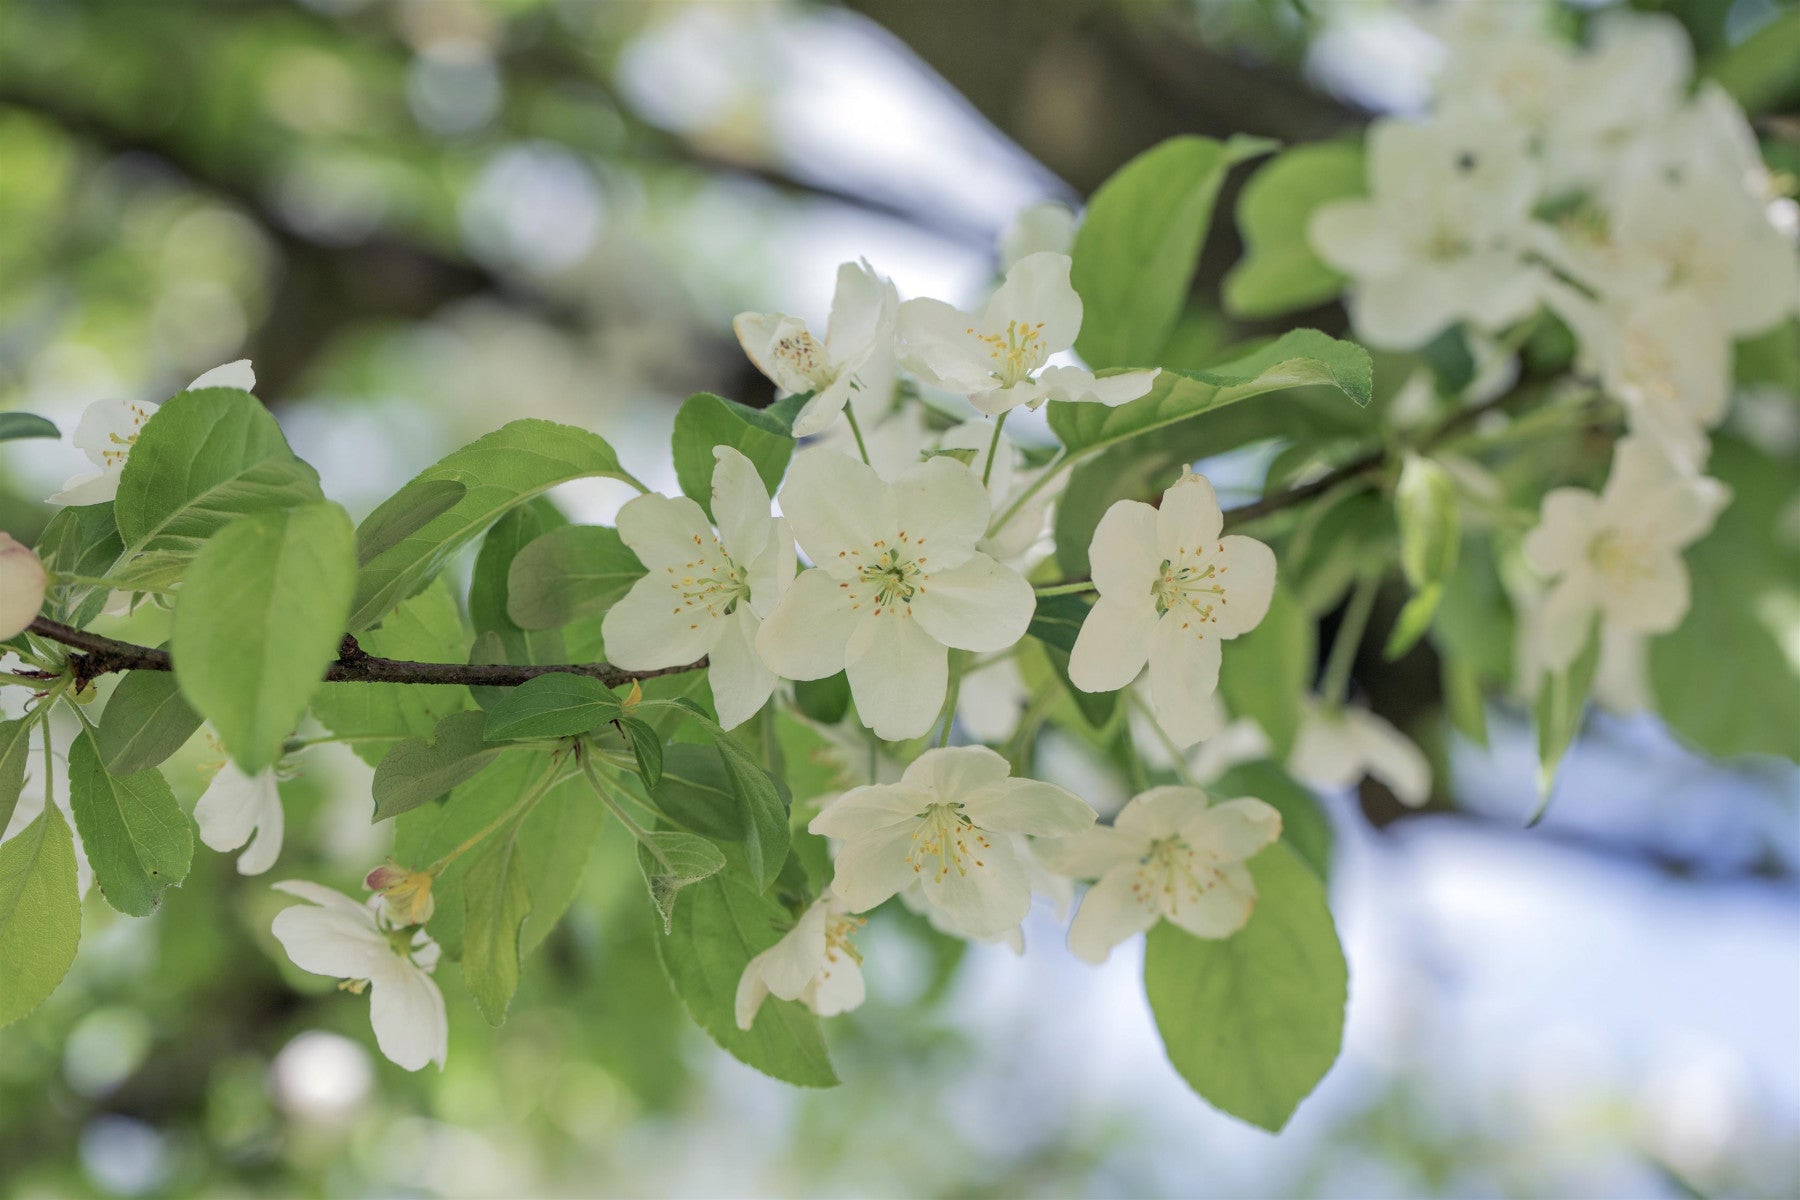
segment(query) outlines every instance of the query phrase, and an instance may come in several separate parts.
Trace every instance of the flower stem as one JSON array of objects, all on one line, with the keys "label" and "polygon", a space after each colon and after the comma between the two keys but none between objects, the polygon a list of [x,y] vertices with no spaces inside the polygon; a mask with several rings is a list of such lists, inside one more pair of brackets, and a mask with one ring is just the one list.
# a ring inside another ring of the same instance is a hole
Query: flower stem
[{"label": "flower stem", "polygon": [[949,685],[938,743],[939,748],[947,746],[955,721],[963,673],[959,670],[953,672]]},{"label": "flower stem", "polygon": [[1319,690],[1322,701],[1330,707],[1339,707],[1344,703],[1357,650],[1364,636],[1381,580],[1380,572],[1372,571],[1361,576],[1346,608],[1344,617],[1336,633]]},{"label": "flower stem", "polygon": [[862,431],[852,406],[846,404],[844,412],[862,460],[867,465],[872,465]]},{"label": "flower stem", "polygon": [[982,477],[982,483],[985,489],[989,484],[1003,427],[1011,410],[1002,412],[996,417]]},{"label": "flower stem", "polygon": [[1059,584],[1040,585],[1033,588],[1036,597],[1044,597],[1078,594],[1096,591],[1097,587],[1091,579],[1083,579]]}]

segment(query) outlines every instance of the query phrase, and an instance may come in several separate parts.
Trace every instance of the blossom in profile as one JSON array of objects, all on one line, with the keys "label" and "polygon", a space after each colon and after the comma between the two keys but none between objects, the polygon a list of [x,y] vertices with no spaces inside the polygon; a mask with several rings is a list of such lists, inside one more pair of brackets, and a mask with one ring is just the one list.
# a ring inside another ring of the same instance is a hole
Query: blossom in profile
[{"label": "blossom in profile", "polygon": [[833,424],[856,390],[873,382],[862,378],[864,371],[885,376],[892,363],[898,295],[891,281],[877,275],[867,261],[840,265],[825,337],[822,341],[811,332],[804,321],[786,314],[746,312],[735,317],[732,327],[751,362],[786,394],[812,393],[792,423],[795,437],[819,434]]},{"label": "blossom in profile", "polygon": [[[70,478],[59,492],[48,498],[51,504],[86,505],[112,501],[116,495],[121,472],[143,427],[160,405],[141,401],[99,400],[88,406],[79,421],[72,439],[76,447],[84,451],[99,471]],[[209,370],[187,386],[186,391],[218,387],[252,391],[256,383],[250,360],[240,360]]]}]

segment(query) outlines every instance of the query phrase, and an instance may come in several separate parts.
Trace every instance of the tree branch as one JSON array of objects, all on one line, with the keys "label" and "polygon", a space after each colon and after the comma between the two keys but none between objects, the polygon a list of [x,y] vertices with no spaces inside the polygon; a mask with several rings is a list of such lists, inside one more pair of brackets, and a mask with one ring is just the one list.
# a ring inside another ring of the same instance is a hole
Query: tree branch
[{"label": "tree branch", "polygon": [[[337,660],[328,667],[322,679],[327,682],[346,682],[514,687],[546,674],[566,673],[592,677],[611,687],[700,669],[708,665],[705,658],[685,665],[633,672],[605,663],[541,665],[475,664],[422,662],[382,658],[365,653],[347,634]],[[113,672],[174,670],[169,652],[99,635],[40,617],[27,631],[81,652],[69,660],[78,690],[96,678]]]}]

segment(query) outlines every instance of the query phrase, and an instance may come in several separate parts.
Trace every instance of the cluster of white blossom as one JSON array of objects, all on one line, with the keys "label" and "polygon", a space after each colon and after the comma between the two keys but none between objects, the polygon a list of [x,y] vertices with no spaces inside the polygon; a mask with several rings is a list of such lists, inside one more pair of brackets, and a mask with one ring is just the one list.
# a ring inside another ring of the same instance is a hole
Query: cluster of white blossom
[{"label": "cluster of white blossom", "polygon": [[1459,325],[1477,352],[1502,358],[1545,309],[1560,319],[1577,341],[1576,369],[1623,409],[1627,430],[1603,493],[1558,488],[1545,497],[1540,522],[1523,547],[1531,572],[1509,580],[1523,614],[1520,659],[1522,686],[1572,663],[1599,617],[1603,678],[1640,676],[1645,636],[1674,630],[1689,607],[1683,548],[1707,532],[1729,492],[1705,474],[1711,430],[1727,415],[1735,341],[1767,332],[1800,308],[1799,217],[1793,200],[1779,194],[1743,112],[1717,82],[1694,83],[1691,44],[1675,19],[1618,11],[1596,14],[1587,43],[1579,46],[1552,28],[1550,5],[1463,3],[1433,6],[1446,53],[1427,117],[1376,120],[1366,141],[1366,196],[1321,205],[1308,231],[1318,256],[1349,278],[1346,299],[1358,337],[1381,347],[1411,351]]}]

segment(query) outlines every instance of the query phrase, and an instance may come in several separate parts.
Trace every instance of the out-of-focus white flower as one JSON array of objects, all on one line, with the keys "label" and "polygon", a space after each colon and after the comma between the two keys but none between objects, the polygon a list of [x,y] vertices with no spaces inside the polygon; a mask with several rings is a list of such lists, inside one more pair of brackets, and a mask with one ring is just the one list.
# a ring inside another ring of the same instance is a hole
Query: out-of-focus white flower
[{"label": "out-of-focus white flower", "polygon": [[[996,445],[992,421],[970,420],[946,431],[938,441],[939,448],[977,451],[969,466],[978,479],[986,477],[985,485],[993,514],[1010,513],[1003,524],[984,537],[976,548],[1002,562],[1024,568],[1033,550],[1039,548],[1046,532],[1050,510],[1067,476],[1060,476],[1057,483],[1043,487],[1014,509],[1014,503],[1037,481],[1042,469],[1026,468],[1020,448],[1002,435]],[[989,446],[995,449],[992,470],[988,466]]]},{"label": "out-of-focus white flower", "polygon": [[1477,113],[1458,113],[1422,125],[1386,119],[1374,122],[1367,139],[1368,195],[1321,205],[1310,220],[1309,240],[1321,258],[1353,279],[1347,301],[1358,334],[1377,345],[1398,349],[1417,348],[1459,320],[1493,331],[1529,315],[1538,305],[1543,272],[1522,254],[1540,181],[1519,125]]},{"label": "out-of-focus white flower", "polygon": [[1070,283],[1071,260],[1064,254],[1038,252],[1019,259],[979,314],[965,313],[938,299],[918,298],[901,304],[899,326],[905,361],[927,383],[964,395],[981,411],[996,416],[1022,405],[1035,410],[1047,400],[1095,402],[1113,407],[1140,398],[1151,389],[1159,370],[1131,371],[1098,379],[1083,367],[1046,365],[1050,357],[1073,347],[1083,319],[1082,301]]},{"label": "out-of-focus white flower", "polygon": [[277,770],[273,766],[248,776],[227,758],[195,806],[194,813],[202,842],[214,851],[227,852],[248,845],[236,863],[239,873],[246,875],[262,874],[275,864],[283,844],[284,820]]},{"label": "out-of-focus white flower", "polygon": [[4,532],[0,532],[0,639],[12,638],[25,630],[37,618],[43,605],[48,580],[46,571],[37,554]]},{"label": "out-of-focus white flower", "polygon": [[1410,807],[1421,807],[1430,797],[1431,773],[1428,760],[1416,745],[1385,719],[1366,709],[1325,705],[1310,699],[1303,710],[1299,730],[1288,760],[1288,768],[1296,778],[1322,791],[1339,791],[1353,786],[1366,775],[1388,787],[1400,802]]},{"label": "out-of-focus white flower", "polygon": [[987,653],[1008,649],[1023,636],[1036,605],[1030,585],[1016,572],[975,549],[985,533],[990,509],[979,480],[965,465],[948,458],[933,458],[884,483],[869,466],[826,449],[799,454],[780,493],[783,510],[814,567],[799,576],[761,627],[756,644],[764,662],[781,677],[812,680],[846,670],[859,715],[882,739],[901,740],[925,734],[943,704],[948,680],[948,647]]},{"label": "out-of-focus white flower", "polygon": [[1267,613],[1275,580],[1275,556],[1264,543],[1239,535],[1220,536],[1222,515],[1210,482],[1191,472],[1166,491],[1159,509],[1137,501],[1117,501],[1102,518],[1089,547],[1093,578],[1099,597],[1083,623],[1069,661],[1071,681],[1084,691],[1113,691],[1130,684],[1148,663],[1152,699],[1157,721],[1178,747],[1192,745],[1212,729],[1207,701],[1217,687],[1222,642],[1252,630]]},{"label": "out-of-focus white flower", "polygon": [[983,746],[930,749],[908,766],[897,784],[859,787],[846,792],[810,822],[811,832],[843,840],[835,862],[834,889],[850,912],[864,912],[918,882],[927,902],[947,919],[948,926],[972,938],[993,938],[1018,928],[1030,906],[1030,875],[1016,848],[1013,835],[1068,837],[1092,825],[1094,809],[1063,789],[1034,780],[1010,778],[1006,759]]},{"label": "out-of-focus white flower", "polygon": [[351,993],[370,992],[372,1024],[379,1048],[385,1056],[410,1072],[434,1061],[442,1067],[447,1055],[447,1021],[443,998],[431,975],[440,954],[439,946],[421,929],[410,933],[387,924],[373,904],[362,904],[329,888],[302,879],[275,883],[273,887],[310,903],[284,909],[273,918],[272,931],[295,965],[308,972],[342,979]]},{"label": "out-of-focus white flower", "polygon": [[832,1016],[857,1008],[866,997],[860,955],[851,943],[852,934],[865,923],[864,919],[850,914],[836,895],[829,891],[810,906],[795,925],[775,945],[752,958],[740,978],[734,1007],[738,1028],[749,1031],[765,999],[772,994],[782,1000],[798,1000],[818,1016]]},{"label": "out-of-focus white flower", "polygon": [[1026,706],[1032,697],[1016,659],[1007,655],[965,673],[959,686],[957,722],[971,740],[987,743],[998,743],[1012,735]]},{"label": "out-of-focus white flower", "polygon": [[1046,201],[1024,208],[998,240],[999,269],[1004,276],[1014,265],[1031,254],[1045,252],[1068,256],[1072,250],[1078,219],[1075,213],[1061,203]]},{"label": "out-of-focus white flower", "polygon": [[[158,404],[136,401],[100,400],[88,406],[77,425],[72,441],[101,470],[69,479],[62,490],[49,498],[50,503],[69,505],[89,505],[114,500],[121,472],[143,426],[158,408]],[[212,369],[193,381],[184,391],[224,386],[251,392],[256,384],[250,360],[240,360]]]},{"label": "out-of-focus white flower", "polygon": [[1652,439],[1631,434],[1618,442],[1608,482],[1599,496],[1580,488],[1555,488],[1544,497],[1540,522],[1524,539],[1526,561],[1554,583],[1542,614],[1543,661],[1551,670],[1563,670],[1579,654],[1596,613],[1603,625],[1641,634],[1665,633],[1677,627],[1690,606],[1690,585],[1682,550],[1707,532],[1730,497],[1729,489],[1717,480],[1682,471]]},{"label": "out-of-focus white flower", "polygon": [[1102,963],[1114,946],[1165,918],[1195,936],[1212,939],[1230,937],[1250,919],[1258,893],[1245,861],[1280,837],[1281,814],[1261,800],[1241,797],[1214,805],[1200,788],[1166,786],[1151,789],[1132,799],[1109,826],[1100,826],[1044,847],[1045,861],[1069,877],[1098,879],[1087,892],[1069,932],[1069,949],[1087,962]]},{"label": "out-of-focus white flower", "polygon": [[840,265],[825,338],[821,343],[799,318],[777,313],[740,313],[732,325],[748,358],[767,377],[786,393],[813,392],[794,420],[793,431],[797,437],[821,433],[838,418],[854,390],[866,385],[860,375],[873,363],[892,353],[898,296],[892,282],[879,276],[866,261]]},{"label": "out-of-focus white flower", "polygon": [[[10,819],[0,830],[0,842],[5,842],[18,835],[43,812],[46,800],[43,774],[39,769],[43,759],[40,753],[34,753],[27,759],[27,775]],[[54,739],[55,755],[65,765],[56,772],[57,785],[54,802],[70,829],[73,839],[79,893],[85,897],[93,882],[93,874],[80,833],[75,824],[67,786],[64,782],[68,777],[66,767],[68,738],[60,733]],[[7,688],[7,692],[24,690]]]},{"label": "out-of-focus white flower", "polygon": [[733,728],[760,710],[774,688],[775,676],[756,651],[756,638],[765,618],[773,612],[792,580],[797,555],[787,521],[771,516],[769,494],[753,464],[733,447],[717,446],[711,499],[718,526],[717,534],[700,506],[690,498],[641,495],[624,504],[617,517],[618,532],[648,571],[605,616],[602,630],[609,661],[631,671],[682,665],[708,655],[708,676],[723,728]]}]

